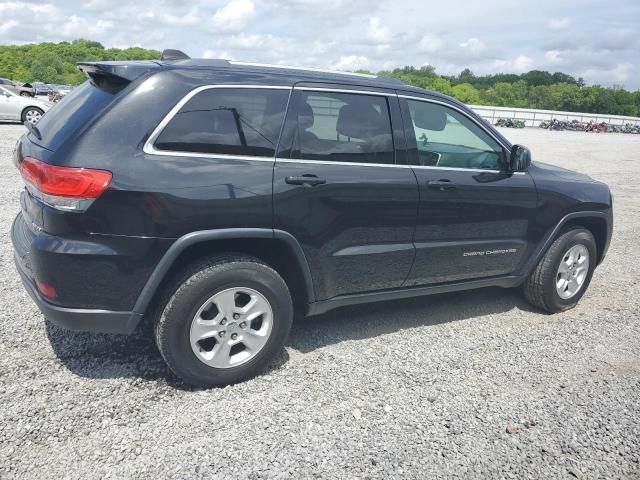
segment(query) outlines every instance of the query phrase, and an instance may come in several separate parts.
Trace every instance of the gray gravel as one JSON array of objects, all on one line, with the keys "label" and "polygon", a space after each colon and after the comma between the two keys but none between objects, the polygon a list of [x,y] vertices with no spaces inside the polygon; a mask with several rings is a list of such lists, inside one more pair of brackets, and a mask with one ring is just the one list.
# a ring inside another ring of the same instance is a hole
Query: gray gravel
[{"label": "gray gravel", "polygon": [[[616,220],[614,239],[606,262],[597,270],[589,291],[575,310],[551,316],[532,311],[517,291],[490,289],[346,309],[312,319],[297,319],[286,352],[265,375],[236,386],[207,391],[191,391],[169,374],[152,342],[141,334],[129,337],[69,333],[47,325],[22,288],[14,268],[8,235],[0,241],[0,470],[0,478],[383,478],[640,478],[640,334],[638,288],[640,276],[640,136],[523,130],[504,130],[510,139],[530,146],[536,158],[584,171],[610,184],[615,196]],[[0,124],[0,228],[6,233],[18,208],[19,176],[10,162],[11,147],[24,128]]]}]

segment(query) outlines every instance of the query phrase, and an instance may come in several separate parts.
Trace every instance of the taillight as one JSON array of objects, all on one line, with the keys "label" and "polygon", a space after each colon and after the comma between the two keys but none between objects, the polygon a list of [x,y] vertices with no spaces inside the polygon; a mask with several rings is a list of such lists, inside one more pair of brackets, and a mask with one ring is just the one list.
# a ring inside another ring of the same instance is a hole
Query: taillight
[{"label": "taillight", "polygon": [[70,167],[66,167],[51,165],[30,157],[25,157],[20,164],[20,171],[28,190],[35,196],[52,207],[64,210],[77,211],[83,211],[108,188],[112,178],[111,172],[104,170]]}]

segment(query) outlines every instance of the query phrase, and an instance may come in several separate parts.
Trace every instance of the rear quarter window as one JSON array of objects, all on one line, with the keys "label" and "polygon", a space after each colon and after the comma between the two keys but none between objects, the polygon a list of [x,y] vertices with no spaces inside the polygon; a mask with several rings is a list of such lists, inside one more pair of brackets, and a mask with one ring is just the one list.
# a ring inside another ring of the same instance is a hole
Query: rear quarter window
[{"label": "rear quarter window", "polygon": [[167,151],[246,156],[260,156],[273,157],[283,121],[290,89],[212,88],[198,93],[188,100],[173,117],[157,137],[153,145],[156,150]]}]

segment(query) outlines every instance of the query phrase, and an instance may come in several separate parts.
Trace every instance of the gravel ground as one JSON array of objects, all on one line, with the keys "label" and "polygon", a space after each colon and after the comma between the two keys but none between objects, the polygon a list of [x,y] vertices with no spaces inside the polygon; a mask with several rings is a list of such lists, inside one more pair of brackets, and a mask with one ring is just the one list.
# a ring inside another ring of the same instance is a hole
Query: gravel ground
[{"label": "gravel ground", "polygon": [[[610,184],[615,196],[616,228],[608,258],[596,272],[589,291],[575,310],[550,316],[532,310],[517,291],[490,289],[345,309],[311,319],[296,320],[286,352],[263,376],[239,385],[210,391],[193,391],[171,376],[151,341],[140,334],[130,337],[67,333],[47,324],[23,290],[13,266],[9,236],[0,241],[0,401],[0,478],[382,478],[640,478],[640,303],[638,299],[640,272],[640,136],[506,129],[507,137],[531,147],[535,158],[583,171]],[[6,233],[18,208],[19,176],[10,161],[11,150],[23,127],[0,124],[0,228]]]}]

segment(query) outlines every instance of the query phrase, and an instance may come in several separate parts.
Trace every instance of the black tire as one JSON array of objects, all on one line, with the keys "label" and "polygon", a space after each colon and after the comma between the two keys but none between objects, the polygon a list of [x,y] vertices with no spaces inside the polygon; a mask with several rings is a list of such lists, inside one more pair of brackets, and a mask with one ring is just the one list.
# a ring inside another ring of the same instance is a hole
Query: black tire
[{"label": "black tire", "polygon": [[27,92],[21,92],[19,95],[23,97],[32,97],[33,95]]},{"label": "black tire", "polygon": [[28,112],[33,111],[38,112],[41,116],[44,115],[44,111],[42,109],[35,107],[28,107],[22,112],[21,119],[23,123],[27,120],[27,116]]},{"label": "black tire", "polygon": [[[276,271],[258,259],[244,255],[232,254],[207,259],[189,269],[174,282],[173,287],[168,288],[155,320],[154,329],[156,343],[161,354],[167,364],[176,375],[189,384],[200,387],[211,387],[228,385],[246,380],[258,374],[281,350],[285,344],[292,324],[293,310],[291,295],[285,282]],[[265,297],[270,304],[273,312],[271,332],[265,344],[254,356],[244,363],[227,368],[215,368],[201,361],[192,350],[189,336],[192,321],[201,306],[216,293],[234,287],[241,287],[253,289]]]},{"label": "black tire", "polygon": [[[573,308],[583,296],[589,285],[596,265],[597,249],[593,235],[588,230],[578,227],[570,227],[563,230],[555,241],[554,241],[524,284],[524,294],[531,304],[550,313],[556,313]],[[573,297],[566,299],[561,298],[556,289],[556,276],[558,272],[558,268],[566,252],[572,247],[579,244],[584,245],[589,253],[589,268],[583,284]]]}]

